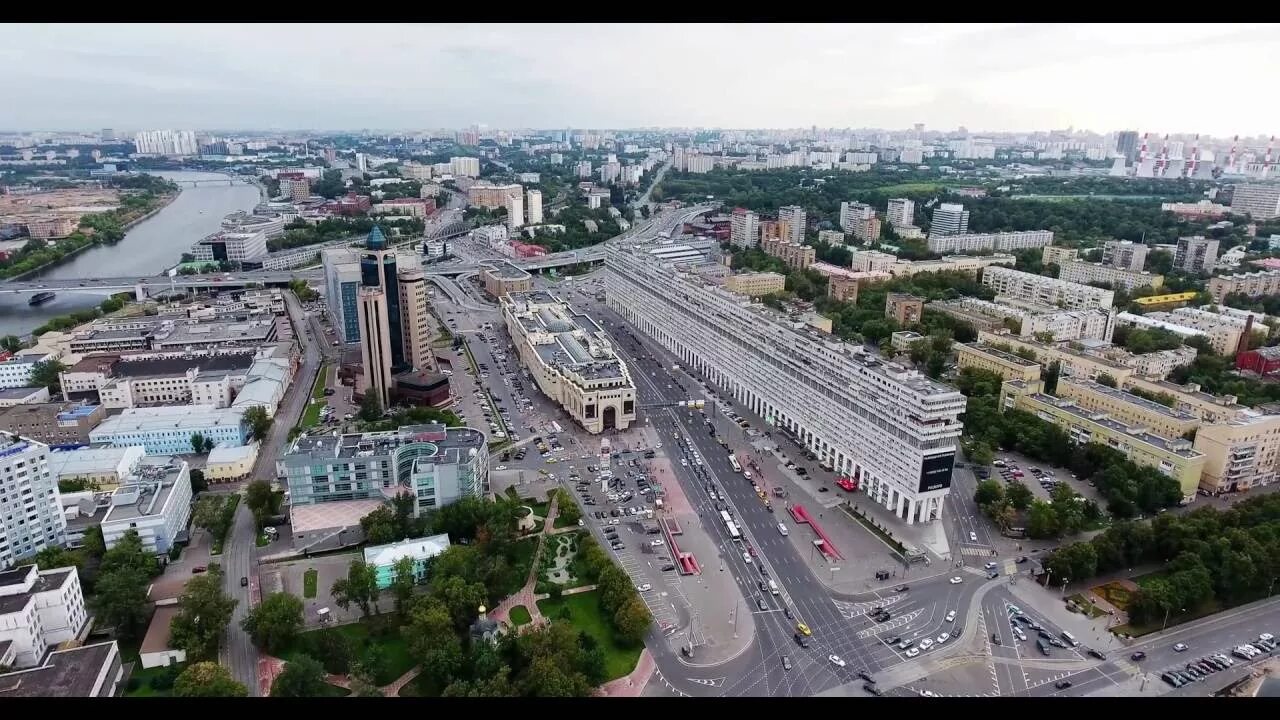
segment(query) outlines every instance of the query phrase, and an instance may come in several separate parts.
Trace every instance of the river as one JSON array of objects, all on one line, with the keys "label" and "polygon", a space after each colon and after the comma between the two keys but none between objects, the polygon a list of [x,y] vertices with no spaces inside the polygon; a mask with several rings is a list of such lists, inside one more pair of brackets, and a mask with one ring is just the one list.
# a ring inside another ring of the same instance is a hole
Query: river
[{"label": "river", "polygon": [[[218,230],[224,215],[239,210],[251,210],[260,200],[259,190],[255,186],[236,182],[235,186],[217,185],[183,186],[179,196],[155,215],[130,229],[123,239],[114,246],[96,246],[59,265],[40,273],[41,277],[55,279],[138,276],[155,275],[176,264],[196,240]],[[56,298],[37,307],[27,305],[28,295],[0,294],[0,335],[24,335],[50,318],[98,305],[107,295],[102,293],[62,291]],[[152,173],[171,180],[220,179],[228,176],[209,172],[175,171]]]}]

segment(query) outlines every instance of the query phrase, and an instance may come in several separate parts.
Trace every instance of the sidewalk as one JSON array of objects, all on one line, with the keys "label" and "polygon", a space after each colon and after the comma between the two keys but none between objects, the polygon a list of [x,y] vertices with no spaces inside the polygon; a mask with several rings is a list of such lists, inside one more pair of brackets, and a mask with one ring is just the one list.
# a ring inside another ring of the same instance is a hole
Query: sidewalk
[{"label": "sidewalk", "polygon": [[656,664],[647,647],[641,654],[635,669],[628,675],[606,683],[598,688],[594,695],[598,697],[639,697],[656,669]]}]

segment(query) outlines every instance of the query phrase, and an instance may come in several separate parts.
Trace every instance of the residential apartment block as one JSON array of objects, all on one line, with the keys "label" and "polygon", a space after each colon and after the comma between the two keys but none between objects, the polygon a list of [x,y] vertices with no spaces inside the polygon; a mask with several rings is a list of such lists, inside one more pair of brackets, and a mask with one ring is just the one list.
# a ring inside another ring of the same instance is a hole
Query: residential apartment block
[{"label": "residential apartment block", "polygon": [[923,313],[924,299],[909,294],[897,293],[888,293],[886,297],[885,315],[901,327],[920,322]]},{"label": "residential apartment block", "polygon": [[1101,260],[1103,264],[1140,274],[1144,268],[1149,249],[1147,245],[1126,240],[1112,240],[1104,243]]},{"label": "residential apartment block", "polygon": [[1153,434],[1140,427],[1129,425],[1100,412],[1085,409],[1071,400],[1044,394],[1042,382],[1007,381],[1001,388],[1001,409],[1016,408],[1033,414],[1064,429],[1073,442],[1081,444],[1096,442],[1119,451],[1136,464],[1154,468],[1178,482],[1184,499],[1194,499],[1205,463],[1205,455],[1192,447],[1192,442],[1180,438],[1172,439]]},{"label": "residential apartment block", "polygon": [[1077,248],[1071,248],[1049,245],[1043,248],[1042,253],[1042,263],[1046,265],[1049,264],[1060,264],[1065,261],[1078,259],[1079,251]]},{"label": "residential apartment block", "polygon": [[761,241],[761,248],[766,254],[781,259],[792,269],[805,269],[814,263],[816,259],[816,250],[811,246],[778,240],[769,239]]},{"label": "residential apartment block", "polygon": [[975,314],[994,319],[995,323],[977,323],[989,329],[1004,325],[1006,319],[1016,321],[1018,336],[1025,338],[1033,338],[1048,333],[1054,341],[1087,340],[1094,339],[1109,342],[1112,334],[1114,317],[1111,311],[1099,308],[1076,310],[1065,310],[1049,305],[1019,301],[1006,298],[998,303],[971,297],[961,297],[954,300],[930,303],[930,308],[968,322],[973,322]]},{"label": "residential apartment block", "polygon": [[930,237],[954,236],[952,235],[968,234],[969,214],[962,204],[948,203],[940,203],[932,214],[930,228]]},{"label": "residential apartment block", "polygon": [[541,391],[560,406],[589,433],[597,434],[610,429],[625,430],[636,420],[636,391],[627,366],[616,356],[608,336],[595,320],[574,310],[566,303],[543,291],[508,294],[502,298],[502,314],[522,365],[529,371]]},{"label": "residential apartment block", "polygon": [[962,369],[967,368],[974,368],[996,373],[1006,380],[1020,380],[1028,382],[1039,381],[1041,374],[1041,367],[1039,363],[1005,351],[991,345],[978,342],[974,343],[958,343],[954,345],[957,355],[957,366]]},{"label": "residential apartment block", "polygon": [[963,233],[951,235],[929,235],[928,242],[929,251],[940,253],[954,253],[991,251],[1006,252],[1020,249],[1045,247],[1052,244],[1054,235],[1052,231],[1047,230],[1029,231],[982,233]]},{"label": "residential apartment block", "polygon": [[1174,260],[1174,267],[1190,273],[1208,273],[1213,270],[1218,258],[1219,240],[1207,238],[1201,236],[1179,237]]},{"label": "residential apartment block", "polygon": [[1195,437],[1194,448],[1205,455],[1205,463],[1199,489],[1211,494],[1241,491],[1275,482],[1280,461],[1280,415],[1265,415],[1252,411],[1235,420],[1201,427]]},{"label": "residential apartment block", "polygon": [[1019,271],[1004,267],[993,266],[985,269],[982,275],[982,283],[993,289],[1000,296],[1006,296],[1018,300],[1073,309],[1111,308],[1114,298],[1113,291]]},{"label": "residential apartment block", "polygon": [[960,393],[901,366],[884,361],[866,351],[792,322],[787,316],[758,304],[751,304],[692,273],[654,261],[646,245],[611,245],[606,248],[607,296],[611,308],[777,428],[817,455],[823,464],[859,480],[859,489],[909,523],[935,520],[942,514],[942,499],[947,494],[966,401]]},{"label": "residential apartment block", "polygon": [[1127,391],[1103,385],[1088,379],[1069,377],[1061,377],[1058,382],[1056,393],[1058,397],[1071,400],[1083,409],[1104,413],[1131,426],[1142,427],[1157,435],[1167,438],[1179,438],[1195,431],[1202,424],[1199,418],[1193,414],[1168,407],[1158,402],[1146,399]]},{"label": "residential apartment block", "polygon": [[1233,422],[1249,416],[1251,409],[1238,403],[1236,397],[1231,395],[1216,396],[1202,391],[1199,385],[1192,383],[1181,385],[1167,381],[1146,379],[1135,375],[1127,378],[1120,383],[1121,387],[1128,389],[1136,388],[1150,394],[1164,394],[1173,398],[1173,407],[1177,410],[1195,415],[1201,419],[1206,425]]},{"label": "residential apartment block", "polygon": [[1221,303],[1228,294],[1240,293],[1250,297],[1257,297],[1280,294],[1280,269],[1256,272],[1211,277],[1207,284],[1207,289],[1215,303]]},{"label": "residential apartment block", "polygon": [[[76,566],[41,570],[33,563],[0,572],[0,659],[7,653],[12,659],[5,666],[28,668],[40,662],[50,648],[78,638],[89,618],[81,584]],[[12,677],[0,676],[0,698],[5,697],[3,686],[13,681]]]},{"label": "residential apartment block", "polygon": [[799,244],[805,242],[807,226],[807,215],[805,209],[799,206],[783,206],[778,209],[779,239],[784,243]]},{"label": "residential apartment block", "polygon": [[1149,286],[1157,289],[1163,286],[1164,276],[1141,271],[1132,271],[1121,267],[1100,263],[1091,263],[1071,259],[1060,264],[1059,280],[1083,284],[1098,283],[1105,284],[1115,289],[1122,289],[1129,293],[1136,288]]},{"label": "residential apartment block", "polygon": [[50,449],[45,444],[6,432],[0,434],[0,570],[6,569],[46,548],[60,546],[65,542],[66,522],[61,510],[56,479],[51,475],[47,460]]},{"label": "residential apartment block", "polygon": [[1180,308],[1172,313],[1157,312],[1140,315],[1124,312],[1116,315],[1116,322],[1123,325],[1148,329],[1157,328],[1171,332],[1185,339],[1200,336],[1207,338],[1216,353],[1223,354],[1234,354],[1239,344],[1244,329],[1206,316],[1177,314],[1194,308]]},{"label": "residential apartment block", "polygon": [[731,223],[730,240],[733,247],[749,248],[758,246],[760,242],[760,235],[759,218],[756,213],[742,208],[736,208],[731,215]]},{"label": "residential apartment block", "polygon": [[1280,183],[1247,183],[1235,186],[1231,202],[1231,209],[1238,213],[1247,213],[1255,220],[1267,220],[1280,216]]},{"label": "residential apartment block", "polygon": [[727,276],[724,281],[725,290],[750,297],[756,297],[781,292],[785,289],[785,276],[781,274],[772,272],[745,272]]},{"label": "residential apartment block", "polygon": [[893,228],[902,227],[914,227],[914,201],[904,198],[897,198],[888,200],[886,218]]},{"label": "residential apartment block", "polygon": [[1102,375],[1107,375],[1114,379],[1120,387],[1134,374],[1134,370],[1101,357],[1072,349],[1068,343],[1047,344],[1021,338],[1005,330],[995,331],[979,330],[977,342],[990,345],[1008,345],[1014,350],[1025,349],[1034,354],[1035,360],[1045,367],[1057,361],[1064,376],[1072,376],[1094,379]]}]

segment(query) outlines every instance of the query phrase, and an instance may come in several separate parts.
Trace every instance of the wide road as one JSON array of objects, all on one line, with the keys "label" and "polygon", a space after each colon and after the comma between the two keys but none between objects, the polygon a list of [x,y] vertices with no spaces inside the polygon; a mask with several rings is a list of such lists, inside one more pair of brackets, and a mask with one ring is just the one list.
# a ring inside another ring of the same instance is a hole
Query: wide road
[{"label": "wide road", "polygon": [[[258,586],[256,557],[256,529],[251,513],[242,500],[239,506],[221,558],[227,593],[238,601],[227,634],[226,646],[222,654],[234,677],[248,688],[251,695],[258,695],[257,665],[258,653],[248,635],[241,627],[241,622],[255,603]],[[309,398],[314,379],[324,357],[333,351],[327,343],[316,342],[316,338],[325,338],[316,316],[305,313],[293,292],[284,292],[286,308],[303,351],[300,367],[279,406],[266,440],[261,444],[252,475],[253,480],[275,481],[276,464],[289,432],[301,415]],[[250,586],[242,587],[240,578],[249,578]]]},{"label": "wide road", "polygon": [[[670,406],[646,410],[670,457],[679,460],[681,439],[689,444],[690,454],[701,458],[714,486],[724,495],[744,538],[739,544],[729,541],[707,486],[696,478],[691,468],[673,464],[673,470],[692,504],[701,510],[703,528],[711,538],[719,538],[723,551],[720,559],[700,558],[705,573],[720,563],[736,580],[754,616],[757,632],[753,644],[741,656],[712,667],[690,666],[673,654],[655,633],[649,645],[666,685],[685,695],[764,696],[808,696],[854,681],[859,668],[875,672],[902,662],[903,658],[879,640],[866,613],[872,605],[883,604],[896,611],[919,595],[924,604],[914,604],[906,615],[928,633],[940,632],[945,623],[937,608],[950,607],[966,614],[977,585],[977,577],[955,587],[940,578],[913,584],[909,593],[850,595],[835,594],[818,581],[795,546],[776,529],[780,520],[795,526],[780,506],[771,514],[748,482],[729,465],[727,453],[707,431],[703,414]],[[591,313],[606,320],[620,354],[631,368],[641,406],[673,405],[692,396],[676,384],[693,382],[684,376],[674,377],[669,368],[675,359],[647,339],[633,333],[618,315],[598,304],[587,301]],[[793,639],[797,620],[806,623],[813,632],[809,649],[801,649]],[[780,586],[779,597],[760,590],[758,584],[771,579]],[[827,659],[834,652],[848,664],[841,669]],[[794,669],[785,671],[781,657],[790,657]],[[757,553],[749,564],[744,556],[750,547]],[[758,610],[756,599],[763,599],[768,609]],[[892,628],[876,628],[887,636],[895,634]],[[787,619],[782,609],[789,608],[796,619]]]}]

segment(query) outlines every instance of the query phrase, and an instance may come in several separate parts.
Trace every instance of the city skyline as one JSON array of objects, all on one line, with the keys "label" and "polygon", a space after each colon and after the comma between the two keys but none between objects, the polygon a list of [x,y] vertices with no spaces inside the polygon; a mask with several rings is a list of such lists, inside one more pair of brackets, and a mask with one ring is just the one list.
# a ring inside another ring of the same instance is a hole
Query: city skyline
[{"label": "city skyline", "polygon": [[[1221,137],[1274,135],[1280,100],[1257,92],[1258,83],[1248,69],[1275,66],[1278,46],[1264,25],[1161,25],[1159,34],[1137,32],[1140,26],[1111,24],[795,25],[237,25],[60,25],[22,25],[0,54],[11,67],[24,69],[0,78],[0,90],[11,101],[6,126],[50,130],[108,127],[164,128],[256,127],[269,129],[466,127],[706,127],[739,128],[864,127],[903,128],[922,122],[930,129],[968,128],[975,133],[1074,127],[1106,132],[1129,128],[1205,133]],[[1176,113],[1158,97],[1185,98],[1189,88],[1202,88],[1216,98],[1238,98],[1225,113],[1221,103],[1179,103]],[[1224,47],[1235,70],[1223,72]]]}]

